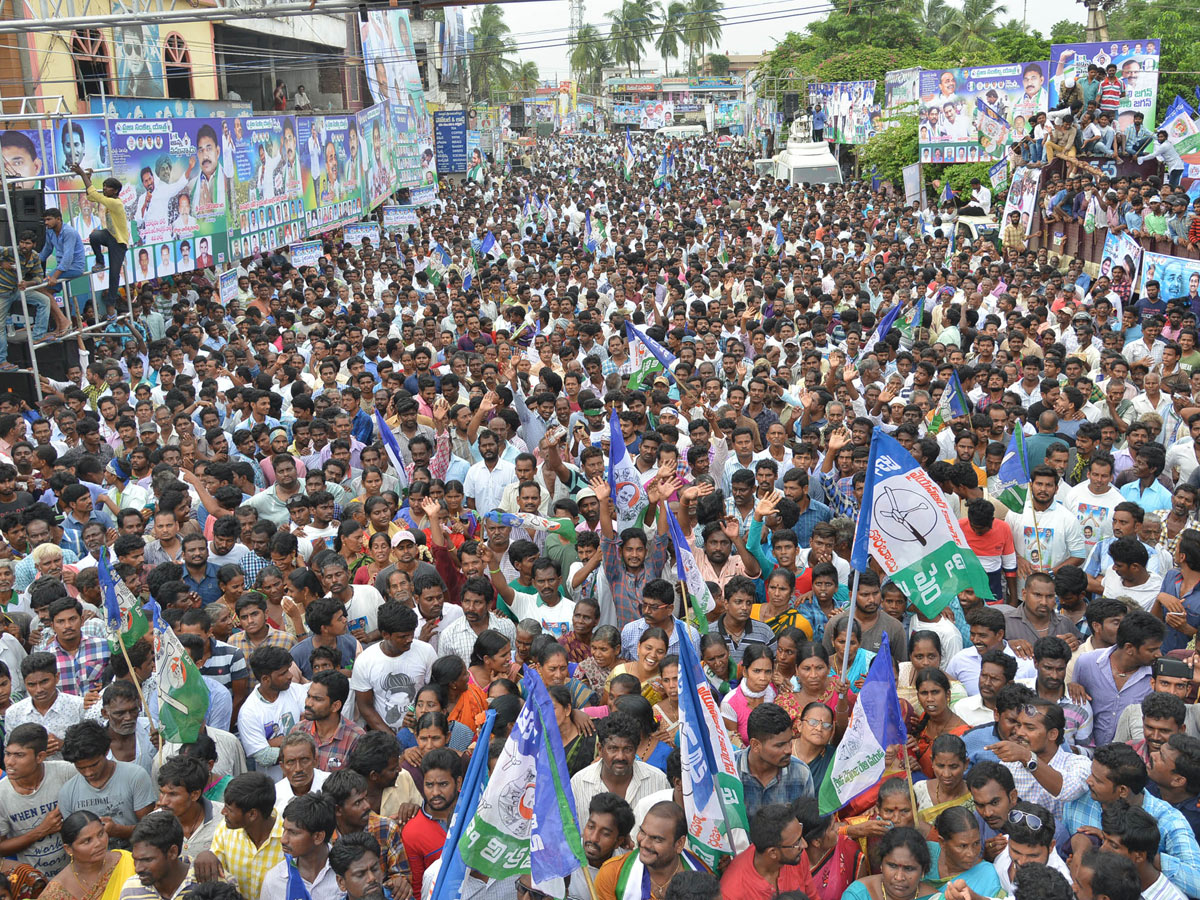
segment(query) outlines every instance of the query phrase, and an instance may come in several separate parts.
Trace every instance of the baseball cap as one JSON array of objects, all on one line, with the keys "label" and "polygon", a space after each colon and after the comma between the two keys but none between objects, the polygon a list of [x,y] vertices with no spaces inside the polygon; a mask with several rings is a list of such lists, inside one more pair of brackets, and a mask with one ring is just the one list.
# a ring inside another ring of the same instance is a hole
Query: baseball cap
[{"label": "baseball cap", "polygon": [[415,543],[416,540],[412,532],[408,530],[401,530],[394,535],[392,539],[392,547],[398,547],[401,543],[408,542]]}]

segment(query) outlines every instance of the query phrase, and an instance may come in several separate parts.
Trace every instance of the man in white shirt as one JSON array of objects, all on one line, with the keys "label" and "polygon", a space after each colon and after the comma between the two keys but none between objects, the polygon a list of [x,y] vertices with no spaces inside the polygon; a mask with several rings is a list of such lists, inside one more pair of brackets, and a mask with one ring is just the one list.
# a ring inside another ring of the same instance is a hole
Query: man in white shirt
[{"label": "man in white shirt", "polygon": [[1055,829],[1055,818],[1045,807],[1025,801],[1018,801],[1010,812],[1010,818],[1006,828],[1007,843],[1004,849],[996,858],[993,864],[1001,885],[1011,896],[1014,892],[1014,881],[1018,867],[1030,862],[1048,866],[1060,872],[1070,882],[1072,875],[1054,847]]},{"label": "man in white shirt", "polygon": [[990,214],[992,199],[992,193],[990,189],[982,185],[980,179],[976,178],[971,180],[971,194],[968,203],[959,209],[959,214],[966,216],[986,216]]},{"label": "man in white shirt", "polygon": [[971,611],[967,616],[971,644],[952,657],[944,667],[948,677],[961,683],[969,697],[979,693],[979,677],[982,655],[993,649],[1001,649],[1006,654],[1018,660],[1017,678],[1036,678],[1036,668],[1031,658],[1018,658],[1005,639],[1006,624],[1003,612],[995,608],[983,606]]},{"label": "man in white shirt", "polygon": [[1113,462],[1108,455],[1097,455],[1091,460],[1087,469],[1087,480],[1071,488],[1065,506],[1078,517],[1086,546],[1089,551],[1099,542],[1113,534],[1111,521],[1115,507],[1125,501],[1120,491],[1112,486]]},{"label": "man in white shirt", "polygon": [[379,642],[367,648],[355,661],[349,687],[355,692],[358,711],[369,729],[395,733],[402,725],[407,708],[415,699],[417,693],[429,680],[431,668],[438,654],[427,642],[414,640],[418,619],[416,612],[396,601],[389,601],[378,608]]},{"label": "man in white shirt", "polygon": [[293,658],[288,651],[279,646],[261,646],[250,655],[250,668],[257,685],[244,702],[238,715],[238,732],[247,756],[254,759],[258,768],[277,782],[284,776],[279,763],[279,754],[284,738],[301,720],[307,695],[307,686],[292,683]]}]

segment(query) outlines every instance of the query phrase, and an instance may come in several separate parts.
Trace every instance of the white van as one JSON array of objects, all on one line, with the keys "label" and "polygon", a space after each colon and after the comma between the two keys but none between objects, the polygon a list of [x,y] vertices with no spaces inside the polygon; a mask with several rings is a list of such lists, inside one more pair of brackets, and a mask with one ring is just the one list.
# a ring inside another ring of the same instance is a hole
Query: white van
[{"label": "white van", "polygon": [[655,133],[656,137],[672,139],[684,139],[698,137],[703,137],[706,133],[705,125],[697,124],[690,125],[679,125],[667,126],[657,129]]}]

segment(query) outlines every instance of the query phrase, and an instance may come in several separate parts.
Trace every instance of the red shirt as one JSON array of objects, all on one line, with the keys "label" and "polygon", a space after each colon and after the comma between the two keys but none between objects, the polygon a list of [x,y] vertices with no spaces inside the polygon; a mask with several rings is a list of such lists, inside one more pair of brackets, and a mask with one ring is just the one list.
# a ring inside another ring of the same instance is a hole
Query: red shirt
[{"label": "red shirt", "polygon": [[777,885],[772,885],[754,868],[753,861],[756,848],[752,846],[736,856],[726,869],[721,879],[721,892],[723,897],[734,897],[740,900],[772,900],[780,893],[801,889],[809,898],[817,897],[816,886],[811,874],[811,868],[806,852],[802,853],[798,864],[781,868],[778,874]]},{"label": "red shirt", "polygon": [[432,819],[422,806],[421,810],[402,827],[401,835],[411,872],[410,879],[414,897],[421,897],[421,887],[424,871],[440,858],[447,836],[447,825],[440,820]]}]

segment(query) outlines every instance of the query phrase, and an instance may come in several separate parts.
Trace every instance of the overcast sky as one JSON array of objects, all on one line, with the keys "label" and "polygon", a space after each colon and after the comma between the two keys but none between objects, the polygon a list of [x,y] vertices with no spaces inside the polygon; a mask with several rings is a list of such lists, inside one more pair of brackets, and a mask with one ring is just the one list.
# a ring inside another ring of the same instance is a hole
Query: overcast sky
[{"label": "overcast sky", "polygon": [[[565,0],[539,0],[539,2],[504,3],[505,18],[519,46],[518,54],[523,61],[536,61],[542,79],[570,78],[565,42],[569,24],[569,3]],[[816,6],[816,2],[749,2],[745,0],[726,0],[726,24],[719,51],[734,54],[748,54],[768,51],[790,31],[799,31],[820,15],[795,11]],[[1047,36],[1054,22],[1064,18],[1084,24],[1087,12],[1082,4],[1048,3],[1029,3],[1026,11],[1029,26]],[[584,3],[584,22],[595,24],[605,34],[608,28],[606,13],[619,5],[619,0],[592,0],[591,4]],[[1023,15],[1020,0],[1012,0],[1002,21]],[[662,63],[653,49],[647,48],[646,64],[661,69]],[[465,15],[470,23],[473,16],[473,7],[467,7]]]}]

